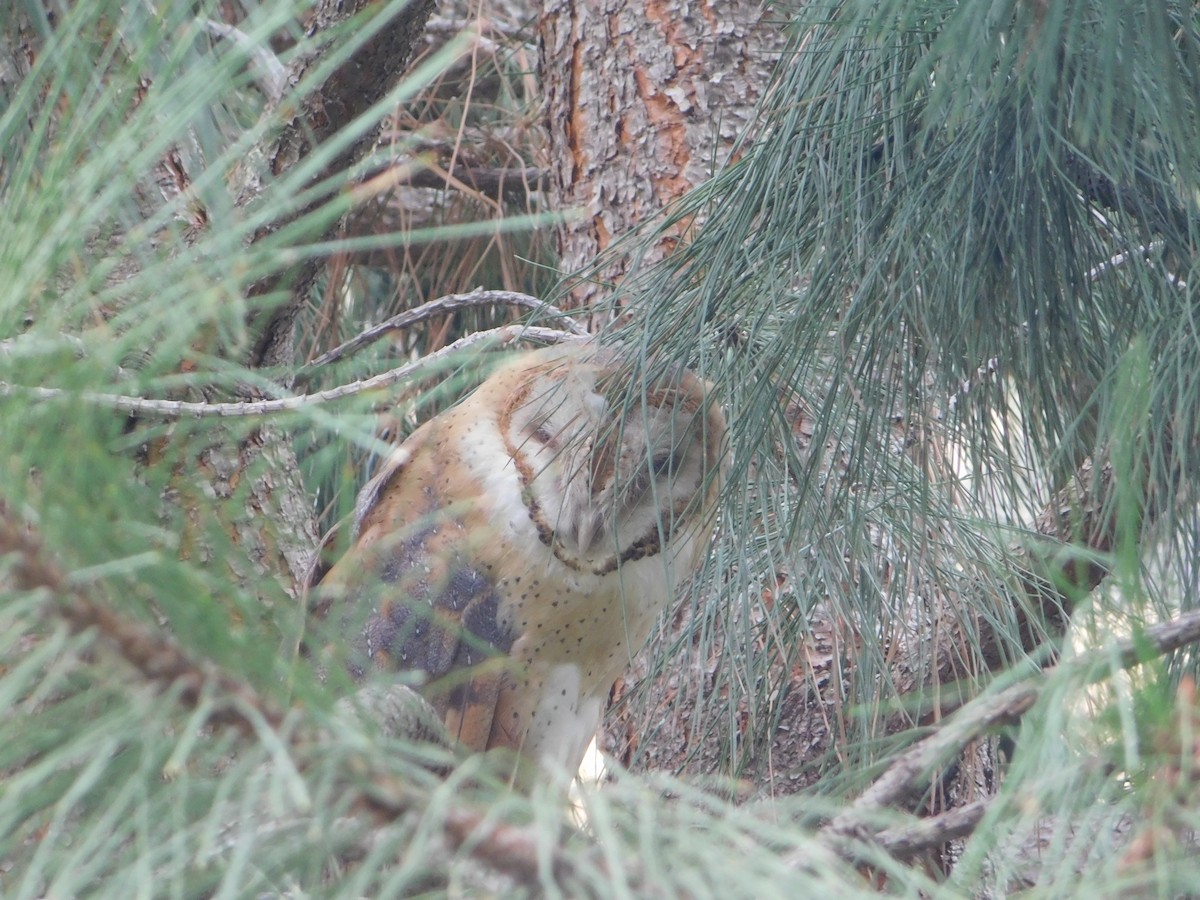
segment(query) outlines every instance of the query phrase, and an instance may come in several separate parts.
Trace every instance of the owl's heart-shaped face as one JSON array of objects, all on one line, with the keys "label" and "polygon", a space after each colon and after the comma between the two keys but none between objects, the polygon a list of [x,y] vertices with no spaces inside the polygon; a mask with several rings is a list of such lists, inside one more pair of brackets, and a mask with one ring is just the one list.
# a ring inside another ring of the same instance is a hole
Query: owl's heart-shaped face
[{"label": "owl's heart-shaped face", "polygon": [[530,379],[513,401],[510,416],[502,420],[507,448],[518,466],[534,518],[553,539],[553,548],[564,562],[593,569],[656,553],[669,541],[673,530],[704,502],[706,481],[713,473],[713,442],[721,438],[703,405],[703,385],[684,369],[656,380],[630,397],[629,380],[620,369],[604,366],[598,357],[591,365],[551,365]]},{"label": "owl's heart-shaped face", "polygon": [[506,747],[547,766],[573,771],[597,727],[611,687],[670,601],[677,585],[694,571],[706,554],[722,469],[723,419],[704,382],[679,367],[657,377],[634,379],[615,353],[586,344],[553,348],[522,355],[487,379],[475,392],[416,431],[358,496],[352,547],[313,589],[313,617],[337,623],[349,635],[351,673],[364,676],[370,667],[416,671],[425,678],[423,694],[439,712],[451,734],[472,750]]}]

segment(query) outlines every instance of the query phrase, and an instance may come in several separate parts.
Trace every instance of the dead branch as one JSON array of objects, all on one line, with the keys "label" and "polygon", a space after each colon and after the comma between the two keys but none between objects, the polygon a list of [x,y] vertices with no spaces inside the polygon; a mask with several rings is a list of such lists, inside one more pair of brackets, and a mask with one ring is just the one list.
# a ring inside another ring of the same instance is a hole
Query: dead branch
[{"label": "dead branch", "polygon": [[990,798],[983,798],[936,815],[919,819],[907,825],[884,829],[872,836],[872,842],[896,859],[910,858],[926,851],[938,849],[948,842],[967,836],[972,833],[992,804]]},{"label": "dead branch", "polygon": [[163,400],[86,391],[76,392],[55,388],[15,385],[0,381],[0,395],[19,393],[45,400],[75,398],[120,412],[168,419],[188,417],[202,418],[215,417],[220,418],[258,416],[294,411],[390,386],[410,378],[426,368],[473,347],[483,350],[503,349],[520,340],[531,340],[549,344],[580,339],[571,334],[557,329],[512,325],[471,334],[415,361],[369,378],[317,392],[267,400],[226,403]]},{"label": "dead branch", "polygon": [[233,43],[248,55],[253,65],[256,81],[265,96],[272,105],[278,104],[282,99],[288,85],[287,70],[268,45],[254,41],[251,37],[233,26],[207,18],[203,23],[209,32]]},{"label": "dead branch", "polygon": [[446,315],[462,309],[496,305],[507,305],[543,313],[572,334],[582,337],[588,336],[587,330],[562,310],[533,296],[513,291],[487,290],[480,288],[470,293],[447,295],[396,315],[368,329],[355,337],[318,357],[297,371],[293,383],[303,383],[313,376],[316,370],[356,352],[390,333],[403,330],[435,316]]},{"label": "dead branch", "polygon": [[496,200],[506,197],[522,198],[543,188],[547,177],[546,170],[532,167],[514,168],[469,165],[458,160],[450,170],[443,172],[435,171],[411,158],[399,158],[386,164],[369,168],[359,183],[368,183],[380,178],[390,178],[392,183],[416,188],[437,189],[455,188],[462,185]]},{"label": "dead branch", "polygon": [[[1047,682],[1058,672],[1077,676],[1086,683],[1098,682],[1112,675],[1113,649],[1119,668],[1131,668],[1154,656],[1164,655],[1200,641],[1200,611],[1191,611],[1168,622],[1148,627],[1142,634],[1119,641],[1114,648],[1098,648],[1047,670],[1034,672],[1022,680],[994,694],[985,695],[967,704],[896,758],[887,769],[847,810],[821,829],[820,834],[851,860],[861,855],[854,845],[864,841],[907,856],[969,833],[981,819],[992,797],[908,826],[876,830],[871,822],[873,814],[922,789],[934,772],[979,737],[998,725],[1016,723],[1036,702]],[[803,865],[799,858],[789,860],[794,865]]]}]

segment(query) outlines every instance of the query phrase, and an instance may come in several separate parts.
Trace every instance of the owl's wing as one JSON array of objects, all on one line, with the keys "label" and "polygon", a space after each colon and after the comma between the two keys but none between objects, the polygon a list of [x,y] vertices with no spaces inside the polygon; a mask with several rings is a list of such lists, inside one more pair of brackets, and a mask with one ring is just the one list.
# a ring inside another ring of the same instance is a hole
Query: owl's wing
[{"label": "owl's wing", "polygon": [[488,569],[478,559],[477,548],[483,539],[471,497],[444,497],[446,459],[435,431],[423,427],[413,434],[361,493],[356,504],[353,545],[336,564],[316,576],[309,613],[332,624],[349,646],[348,668],[355,678],[362,678],[370,668],[423,674],[421,692],[442,717],[449,733],[474,750],[496,747],[494,715],[507,693],[516,689],[509,654],[515,635],[500,617],[501,594]]},{"label": "owl's wing", "polygon": [[357,496],[347,535],[345,518],[338,522],[323,535],[305,573],[302,588],[306,596],[313,599],[306,607],[310,616],[323,617],[328,608],[328,598],[313,590],[325,579],[339,557],[349,549],[341,546],[344,540],[353,543],[361,534],[364,521],[374,510],[383,491],[409,462],[414,448],[425,443],[420,428],[405,443],[394,449],[375,474],[360,490]]}]

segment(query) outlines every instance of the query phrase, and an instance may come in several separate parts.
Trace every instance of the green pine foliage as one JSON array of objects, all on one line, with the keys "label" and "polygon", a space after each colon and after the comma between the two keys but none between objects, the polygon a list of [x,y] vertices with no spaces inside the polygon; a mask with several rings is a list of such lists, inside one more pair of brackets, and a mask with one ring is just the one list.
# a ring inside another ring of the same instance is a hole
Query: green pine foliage
[{"label": "green pine foliage", "polygon": [[[385,100],[273,175],[258,154],[309,95],[405,5],[382,2],[334,33],[306,34],[303,3],[242,3],[241,42],[213,35],[221,3],[21,2],[0,12],[0,731],[0,895],[7,897],[795,896],[1182,895],[1200,892],[1193,852],[1197,712],[1188,637],[1166,646],[1154,623],[1186,618],[1197,606],[1196,491],[1200,348],[1196,317],[1200,46],[1196,9],[1181,2],[805,3],[790,15],[794,40],[740,158],[668,216],[698,219],[694,240],[661,266],[633,272],[613,293],[637,314],[619,338],[637,359],[684,359],[716,384],[730,423],[731,465],[718,537],[679,622],[663,624],[651,672],[617,710],[658,756],[632,754],[611,783],[584,796],[585,824],[570,824],[556,787],[518,797],[489,775],[486,760],[461,760],[423,737],[401,695],[353,695],[337,675],[317,671],[297,649],[304,622],[295,584],[327,503],[344,512],[355,476],[343,450],[377,451],[373,395],[236,417],[178,415],[119,397],[216,403],[290,396],[290,372],[250,364],[264,313],[292,300],[286,273],[344,250],[459,253],[441,267],[473,277],[462,242],[545,225],[537,215],[330,238],[377,155],[331,177],[324,168],[451,72],[459,46],[432,53]],[[1006,747],[957,843],[888,853],[921,825],[914,812],[959,807],[965,745],[1003,733]],[[296,336],[306,359],[321,347],[319,312],[338,311],[338,339],[377,318],[401,280],[363,272],[344,292],[326,270]],[[427,377],[466,387],[480,365],[462,356],[408,381],[402,429],[451,398]],[[945,740],[946,751],[922,757],[908,792],[874,808],[861,799],[899,753]],[[297,391],[353,381],[433,349],[426,343],[356,355]],[[256,47],[317,61],[279,103],[269,97]],[[675,737],[663,703],[688,709],[689,746],[649,772]],[[1086,472],[1074,512],[1049,529],[1043,514]],[[803,745],[793,726],[818,706],[826,729]],[[1026,702],[991,720],[984,713],[1019,693]],[[1048,611],[1049,600],[1072,611],[1066,634]],[[175,156],[188,184],[162,180]],[[546,282],[506,271],[510,289]],[[506,320],[463,318],[465,330]]]}]

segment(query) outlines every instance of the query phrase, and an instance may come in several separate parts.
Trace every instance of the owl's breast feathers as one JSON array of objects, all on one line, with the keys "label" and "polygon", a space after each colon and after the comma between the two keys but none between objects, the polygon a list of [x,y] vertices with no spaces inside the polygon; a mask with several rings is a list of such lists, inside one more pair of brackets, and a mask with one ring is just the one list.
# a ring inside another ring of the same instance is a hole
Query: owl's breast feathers
[{"label": "owl's breast feathers", "polygon": [[[530,483],[573,478],[570,471],[540,459],[513,437],[512,411],[527,402],[532,380],[549,368],[573,364],[572,351],[537,352],[495,374],[464,402],[421,426],[361,494],[354,544],[314,590],[312,612],[350,637],[349,671],[362,678],[369,667],[423,673],[422,693],[443,718],[449,732],[471,750],[508,747],[530,758],[574,769],[599,723],[610,687],[640,647],[671,594],[671,573],[658,553],[680,516],[670,511],[666,529],[655,527],[639,549],[612,547],[583,560],[566,552],[552,514],[530,489]],[[708,533],[693,527],[671,547],[688,571],[700,555]]]}]

